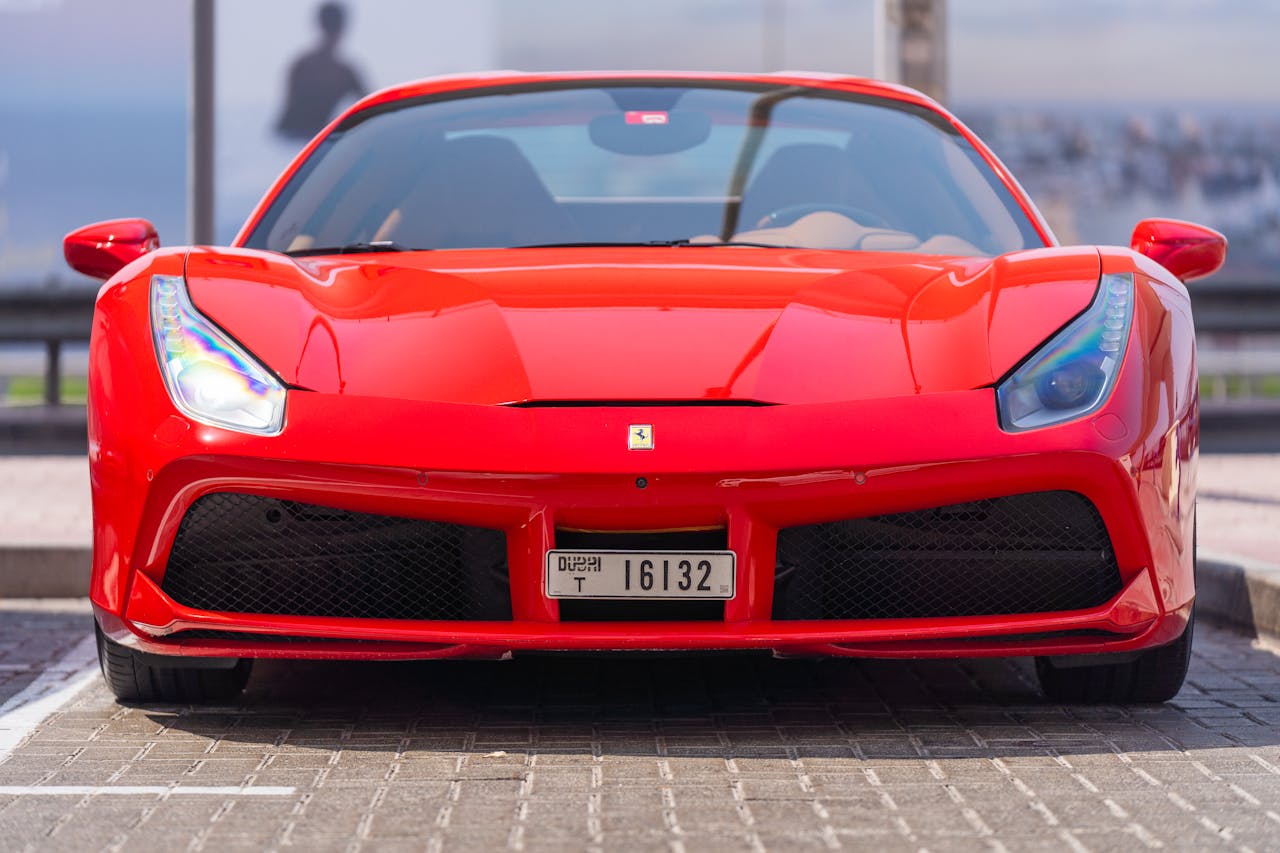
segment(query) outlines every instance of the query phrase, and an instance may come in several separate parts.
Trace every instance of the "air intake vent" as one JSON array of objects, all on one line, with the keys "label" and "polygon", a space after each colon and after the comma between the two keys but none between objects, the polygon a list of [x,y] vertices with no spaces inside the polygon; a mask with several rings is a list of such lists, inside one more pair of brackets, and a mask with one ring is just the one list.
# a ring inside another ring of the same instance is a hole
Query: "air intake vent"
[{"label": "air intake vent", "polygon": [[180,525],[161,586],[178,603],[198,610],[283,615],[376,618],[412,620],[507,620],[511,619],[505,536],[501,531],[406,518],[359,513],[251,495],[220,493],[199,498],[190,508]]},{"label": "air intake vent", "polygon": [[1093,504],[1077,493],[1058,491],[1026,494],[926,510],[783,529],[779,531],[773,617],[782,620],[971,616],[1080,610],[1104,604],[1121,590],[1121,579],[1105,526]]}]

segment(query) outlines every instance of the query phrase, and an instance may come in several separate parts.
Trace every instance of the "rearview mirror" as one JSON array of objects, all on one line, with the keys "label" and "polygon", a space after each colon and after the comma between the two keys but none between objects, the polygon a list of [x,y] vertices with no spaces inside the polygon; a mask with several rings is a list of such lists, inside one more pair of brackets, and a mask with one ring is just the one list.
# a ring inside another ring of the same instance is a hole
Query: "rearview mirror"
[{"label": "rearview mirror", "polygon": [[709,117],[704,114],[691,112],[654,110],[629,110],[623,113],[596,116],[588,125],[589,137],[595,145],[613,153],[649,156],[674,153],[692,148],[706,141],[710,135],[711,125]]},{"label": "rearview mirror", "polygon": [[1227,240],[1223,234],[1203,226],[1179,220],[1147,219],[1138,223],[1132,235],[1130,247],[1135,251],[1159,263],[1184,282],[1209,275],[1218,270],[1224,263],[1227,249]]},{"label": "rearview mirror", "polygon": [[149,221],[142,219],[122,219],[99,222],[83,227],[65,236],[63,243],[65,260],[74,270],[97,279],[108,279],[129,263],[158,248],[160,244],[156,229]]}]

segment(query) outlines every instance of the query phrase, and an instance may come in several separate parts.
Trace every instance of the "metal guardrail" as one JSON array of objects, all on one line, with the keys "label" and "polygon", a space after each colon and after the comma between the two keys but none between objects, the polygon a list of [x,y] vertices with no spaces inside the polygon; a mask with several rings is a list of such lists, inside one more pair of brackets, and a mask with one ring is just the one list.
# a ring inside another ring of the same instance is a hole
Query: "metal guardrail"
[{"label": "metal guardrail", "polygon": [[[1238,376],[1248,383],[1260,377],[1280,376],[1280,283],[1239,283],[1211,280],[1192,284],[1190,289],[1198,334],[1221,343],[1258,334],[1276,335],[1274,348],[1202,348],[1202,374],[1213,379],[1215,388],[1223,387],[1218,380]],[[44,346],[43,398],[45,405],[38,411],[25,411],[17,421],[38,429],[43,421],[51,428],[68,420],[67,406],[61,405],[62,351],[64,344],[89,341],[96,290],[87,281],[77,285],[0,291],[0,343],[36,343]],[[1257,399],[1239,400],[1213,393],[1205,401],[1214,412],[1246,413],[1259,410]],[[1280,400],[1275,407],[1262,406],[1280,411]]]},{"label": "metal guardrail", "polygon": [[96,290],[77,288],[57,289],[0,291],[0,343],[39,343],[45,347],[45,364],[43,388],[44,403],[48,406],[61,405],[62,345],[71,342],[88,342],[90,335]]},{"label": "metal guardrail", "polygon": [[1212,278],[1188,285],[1197,331],[1201,333],[1267,333],[1280,334],[1280,282],[1233,282]]},{"label": "metal guardrail", "polygon": [[1261,282],[1234,282],[1209,280],[1189,286],[1198,338],[1200,374],[1206,387],[1201,399],[1203,415],[1225,424],[1232,419],[1238,423],[1280,418],[1280,397],[1276,397],[1275,384],[1280,381],[1280,284]]},{"label": "metal guardrail", "polygon": [[[43,350],[43,405],[0,405],[0,453],[84,453],[87,446],[86,411],[83,405],[70,405],[63,402],[61,385],[65,366],[64,349],[67,345],[87,342],[90,337],[97,282],[85,279],[20,289],[0,289],[0,344],[36,345]],[[0,376],[0,388],[5,384]]]}]

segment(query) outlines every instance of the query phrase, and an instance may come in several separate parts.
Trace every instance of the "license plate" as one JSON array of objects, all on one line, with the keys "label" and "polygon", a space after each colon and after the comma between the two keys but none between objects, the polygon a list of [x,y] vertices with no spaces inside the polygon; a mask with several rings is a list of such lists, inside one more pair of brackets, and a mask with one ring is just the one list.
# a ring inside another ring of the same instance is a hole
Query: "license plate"
[{"label": "license plate", "polygon": [[729,551],[656,552],[552,550],[546,556],[546,593],[551,598],[661,599],[729,599],[734,596],[735,576],[735,554]]}]

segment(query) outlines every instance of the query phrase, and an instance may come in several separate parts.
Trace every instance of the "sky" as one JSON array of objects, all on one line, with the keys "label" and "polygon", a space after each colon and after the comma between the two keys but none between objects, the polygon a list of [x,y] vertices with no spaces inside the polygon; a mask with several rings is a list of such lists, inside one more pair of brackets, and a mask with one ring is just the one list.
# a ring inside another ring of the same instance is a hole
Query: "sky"
[{"label": "sky", "polygon": [[187,93],[185,74],[189,52],[189,5],[181,0],[0,0],[0,111],[7,105],[76,103],[88,100],[125,106],[160,103],[181,105]]},{"label": "sky", "polygon": [[[1275,82],[1280,79],[1280,3],[1273,0],[950,0],[949,7],[951,94],[959,102],[1030,99],[1168,102],[1221,100],[1271,103],[1280,100]],[[479,0],[493,9],[495,47],[487,61],[511,67],[758,67],[762,58],[764,9],[775,2],[785,9],[780,64],[785,67],[870,72],[870,0]],[[188,4],[181,0],[0,0],[0,101],[119,99],[154,103],[185,98]],[[397,58],[396,68],[408,77],[435,63],[427,51],[439,51],[439,33],[470,32],[477,2],[453,0],[351,0],[354,42],[362,29],[379,32],[382,53]],[[251,9],[253,24],[242,32],[238,56],[249,66],[272,51],[272,33],[288,44],[300,26],[299,11],[315,4],[304,0],[219,0],[229,14]]]}]

